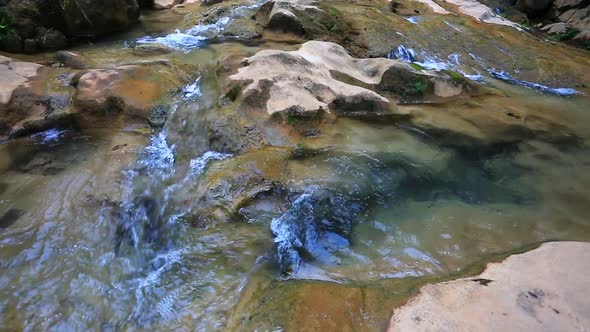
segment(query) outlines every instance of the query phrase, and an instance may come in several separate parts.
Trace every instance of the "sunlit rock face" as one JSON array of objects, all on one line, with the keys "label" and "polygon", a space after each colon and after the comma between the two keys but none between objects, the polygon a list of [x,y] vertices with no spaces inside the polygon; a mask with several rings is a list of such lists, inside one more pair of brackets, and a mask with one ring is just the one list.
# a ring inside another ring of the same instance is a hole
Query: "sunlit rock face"
[{"label": "sunlit rock face", "polygon": [[351,57],[343,47],[332,43],[311,41],[306,43],[297,51],[263,51],[245,60],[248,66],[239,69],[238,73],[229,78],[234,81],[245,82],[242,93],[245,106],[253,108],[259,106],[263,107],[270,116],[279,116],[284,113],[292,113],[307,117],[313,117],[325,112],[379,112],[389,109],[390,101],[378,93],[391,93],[403,100],[410,99],[427,99],[459,96],[467,90],[477,90],[466,81],[458,82],[443,74],[433,72],[416,70],[404,62],[382,58],[374,59],[358,59]]},{"label": "sunlit rock face", "polygon": [[526,330],[543,330],[549,326],[562,330],[575,330],[589,323],[585,314],[590,305],[587,292],[580,279],[571,276],[580,276],[590,267],[589,244],[582,242],[554,242],[544,244],[539,248],[523,254],[511,256],[501,263],[490,263],[482,274],[472,277],[423,287],[418,295],[407,304],[395,310],[387,331],[428,331],[432,329],[443,331],[476,329],[484,331],[505,327],[509,329],[517,326]]}]

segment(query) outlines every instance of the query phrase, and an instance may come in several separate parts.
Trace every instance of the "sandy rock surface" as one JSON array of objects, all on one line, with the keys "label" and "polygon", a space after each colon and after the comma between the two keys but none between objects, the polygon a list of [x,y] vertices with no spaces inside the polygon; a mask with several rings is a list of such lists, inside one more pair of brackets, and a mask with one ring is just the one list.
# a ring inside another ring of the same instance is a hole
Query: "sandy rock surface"
[{"label": "sandy rock surface", "polygon": [[576,242],[554,242],[544,244],[539,248],[523,254],[512,256],[500,263],[489,264],[486,270],[478,276],[423,287],[419,295],[403,306],[395,310],[387,331],[587,331],[590,327],[590,292],[587,275],[590,270],[590,243]]}]

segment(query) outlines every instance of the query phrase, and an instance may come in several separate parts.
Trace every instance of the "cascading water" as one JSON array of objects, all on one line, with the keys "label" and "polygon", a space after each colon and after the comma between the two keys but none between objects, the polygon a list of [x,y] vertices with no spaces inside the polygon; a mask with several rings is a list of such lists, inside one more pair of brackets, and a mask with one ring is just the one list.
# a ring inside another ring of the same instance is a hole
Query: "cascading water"
[{"label": "cascading water", "polygon": [[[194,126],[193,135],[198,135],[200,123],[189,123],[185,117],[199,108],[196,103],[201,94],[200,77],[192,83],[185,86],[181,92],[181,98],[173,105],[167,123],[161,131],[153,135],[148,146],[141,152],[135,165],[125,172],[126,180],[122,186],[125,198],[114,215],[118,225],[115,236],[115,252],[125,260],[131,259],[134,265],[135,273],[140,275],[125,283],[135,291],[136,304],[131,319],[141,324],[151,321],[155,311],[164,319],[171,319],[175,317],[173,308],[174,302],[186,286],[169,294],[160,295],[154,286],[158,285],[165,274],[176,268],[186,254],[190,254],[192,248],[178,241],[179,226],[177,220],[183,216],[183,211],[178,210],[172,198],[178,190],[197,181],[199,176],[205,169],[210,161],[228,158],[230,154],[208,151],[191,159],[188,165],[180,165],[176,157],[177,145],[169,142],[169,134],[179,122],[186,126]],[[200,151],[207,147],[197,146],[200,141],[184,140],[179,147],[185,151]]]},{"label": "cascading water", "polygon": [[183,31],[177,30],[173,33],[165,36],[155,37],[148,36],[140,38],[135,42],[141,44],[157,43],[168,46],[168,47],[186,52],[202,47],[206,41],[216,38],[219,39],[224,37],[229,38],[234,36],[224,36],[224,30],[230,23],[232,19],[254,14],[256,9],[258,9],[265,1],[256,0],[253,4],[244,6],[239,6],[231,8],[228,15],[222,17],[214,23],[206,24],[200,24]]}]

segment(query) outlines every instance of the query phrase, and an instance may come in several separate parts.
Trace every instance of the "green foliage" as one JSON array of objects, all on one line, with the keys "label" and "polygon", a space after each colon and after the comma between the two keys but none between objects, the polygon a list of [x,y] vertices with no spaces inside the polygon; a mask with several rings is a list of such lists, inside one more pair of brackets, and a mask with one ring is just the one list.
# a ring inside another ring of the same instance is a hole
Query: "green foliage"
[{"label": "green foliage", "polygon": [[326,6],[322,9],[329,15],[324,15],[320,22],[328,31],[338,33],[343,32],[343,28],[344,24],[341,17],[341,13],[333,7],[329,6]]},{"label": "green foliage", "polygon": [[463,78],[462,74],[459,73],[454,71],[447,71],[447,73],[451,78],[454,82],[458,82],[463,80]]},{"label": "green foliage", "polygon": [[564,32],[553,35],[548,37],[549,40],[556,41],[567,41],[572,39],[581,32],[577,29],[573,28],[567,28]]},{"label": "green foliage", "polygon": [[329,8],[328,10],[328,14],[333,17],[336,18],[338,18],[339,14],[337,10],[333,8]]},{"label": "green foliage", "polygon": [[12,19],[5,11],[0,11],[0,40],[1,40],[5,39],[8,35],[15,32]]},{"label": "green foliage", "polygon": [[288,114],[287,117],[287,124],[290,125],[294,125],[299,121],[298,117],[293,114]]},{"label": "green foliage", "polygon": [[427,88],[427,83],[423,81],[417,81],[416,83],[415,81],[413,88],[415,92],[421,94],[425,92]]},{"label": "green foliage", "polygon": [[411,63],[410,66],[414,69],[420,71],[424,70],[425,68],[420,65],[416,63]]}]

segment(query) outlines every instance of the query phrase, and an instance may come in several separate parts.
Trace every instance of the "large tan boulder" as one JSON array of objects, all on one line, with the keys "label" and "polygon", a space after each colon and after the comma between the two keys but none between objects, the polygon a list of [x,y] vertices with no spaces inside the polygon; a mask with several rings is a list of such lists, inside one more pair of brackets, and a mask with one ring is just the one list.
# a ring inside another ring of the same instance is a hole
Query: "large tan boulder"
[{"label": "large tan boulder", "polygon": [[478,276],[437,284],[424,286],[416,297],[403,306],[395,310],[387,331],[568,331],[587,331],[590,327],[590,291],[587,274],[590,269],[590,243],[574,242],[554,242],[544,244],[539,248],[523,254],[511,256],[502,262],[489,264],[484,272]]},{"label": "large tan boulder", "polygon": [[75,98],[76,106],[85,113],[116,113],[121,112],[133,116],[147,118],[152,107],[156,105],[171,89],[182,84],[182,79],[171,72],[169,76],[157,63],[149,66],[135,65],[130,65],[109,69],[97,69],[84,72],[78,79],[76,85],[77,90]]},{"label": "large tan boulder", "polygon": [[264,109],[269,115],[294,114],[305,117],[313,117],[322,113],[367,112],[376,112],[389,110],[391,101],[383,95],[393,95],[400,100],[430,100],[458,96],[465,92],[467,83],[461,79],[454,80],[443,73],[417,70],[405,62],[383,58],[354,59],[342,46],[329,42],[311,41],[302,45],[298,51],[264,50],[245,60],[247,66],[239,69],[237,74],[230,76],[230,80],[243,84],[242,99],[244,108]]}]

